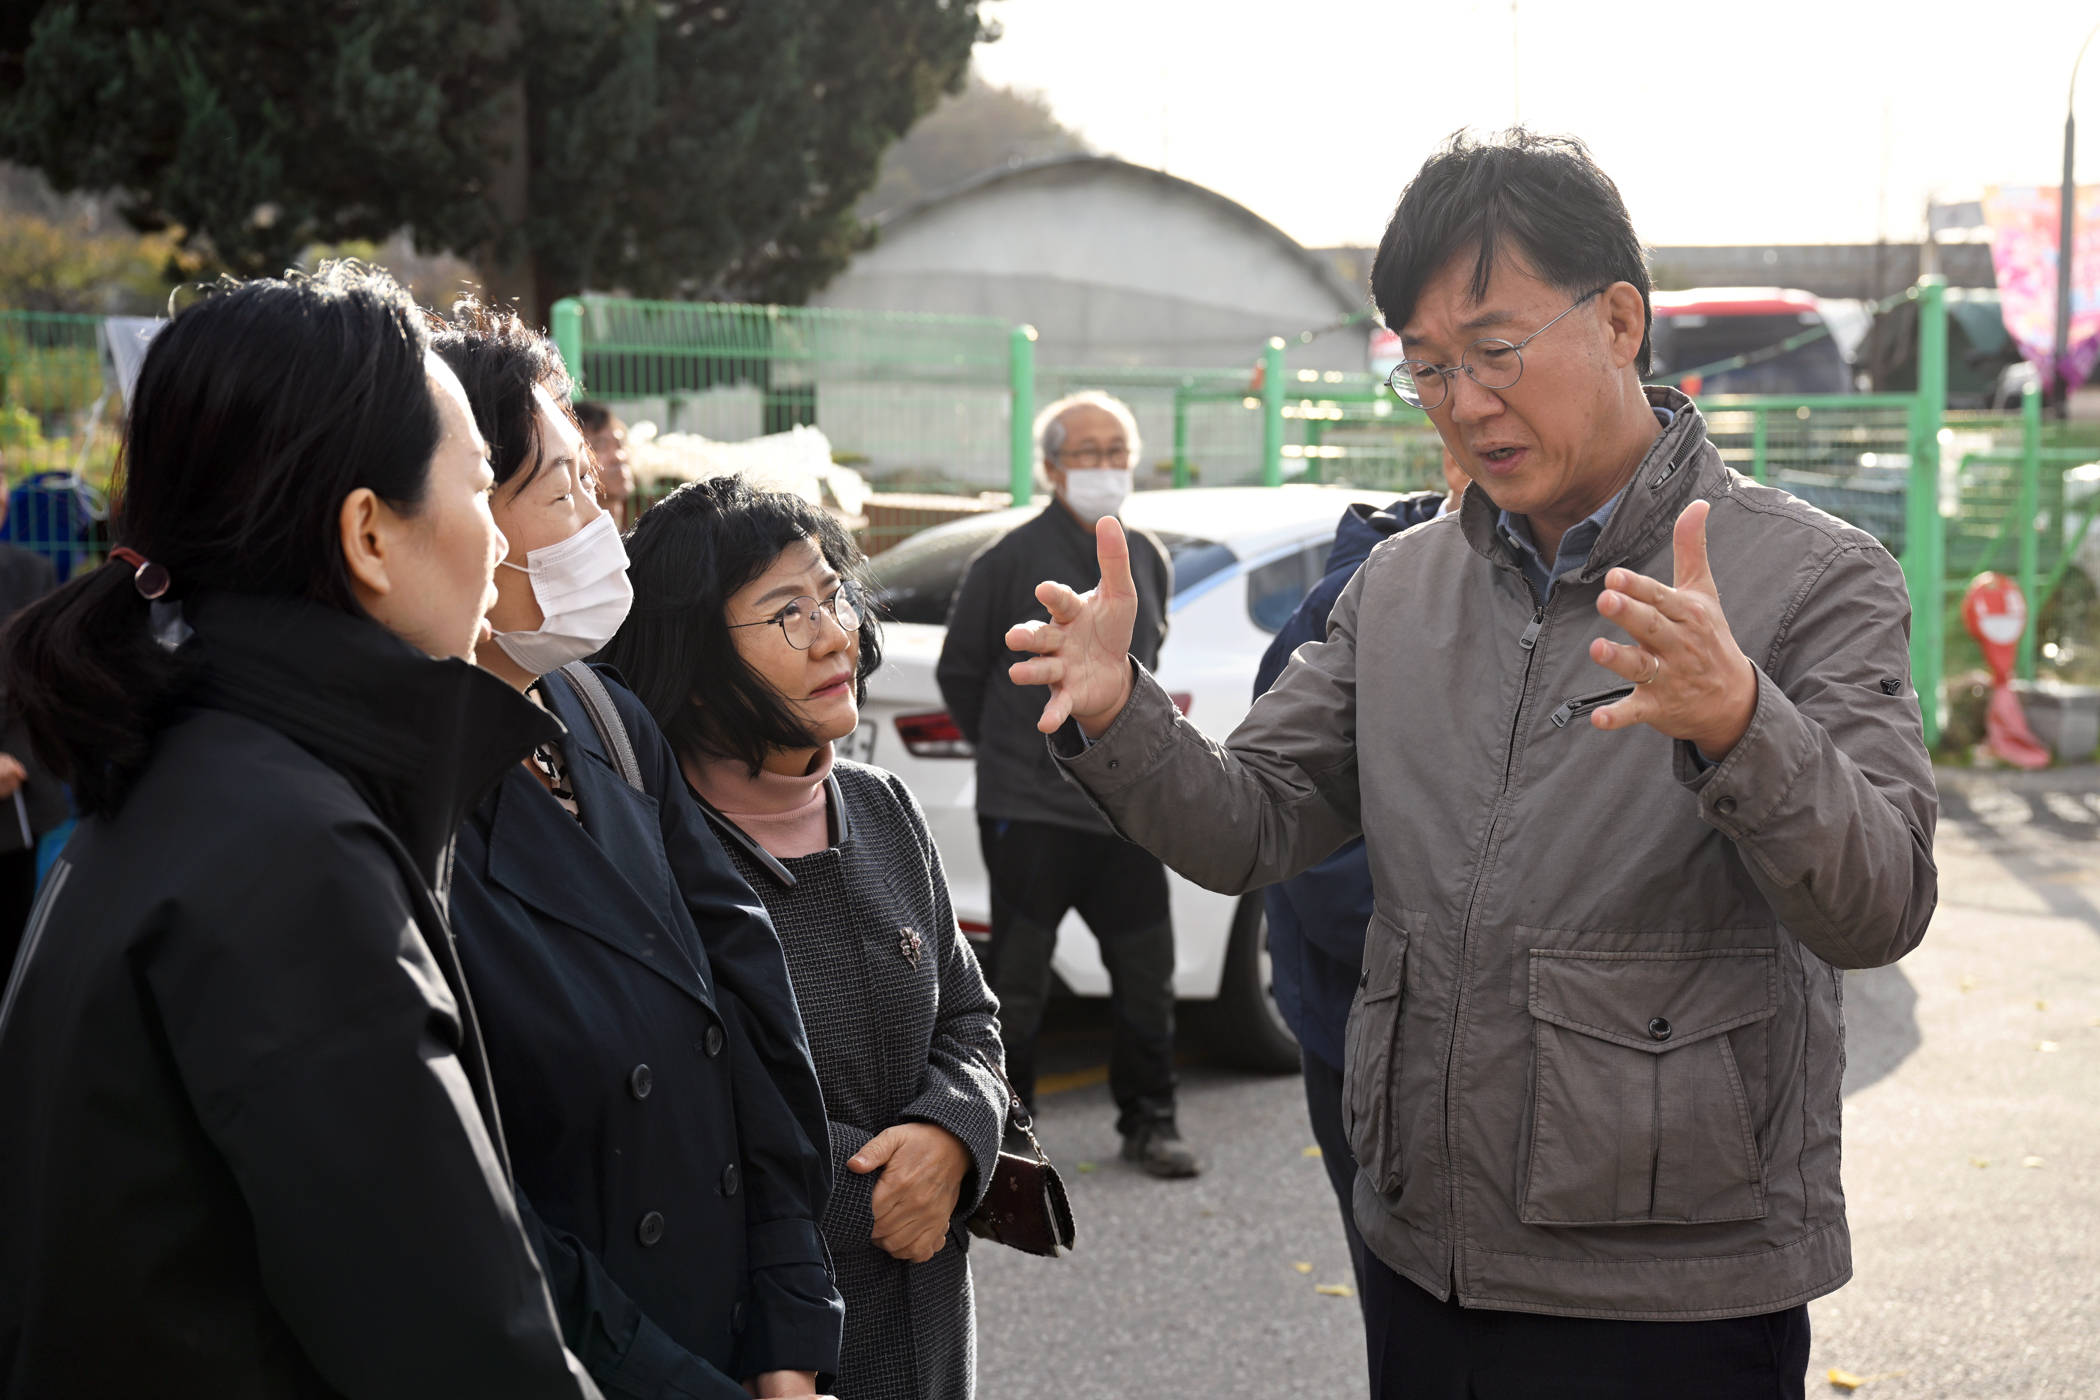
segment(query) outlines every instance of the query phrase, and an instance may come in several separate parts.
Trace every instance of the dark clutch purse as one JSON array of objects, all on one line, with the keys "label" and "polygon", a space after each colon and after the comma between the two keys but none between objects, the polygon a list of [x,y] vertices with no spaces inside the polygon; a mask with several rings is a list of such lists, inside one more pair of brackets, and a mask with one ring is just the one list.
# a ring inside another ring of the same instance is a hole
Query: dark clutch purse
[{"label": "dark clutch purse", "polygon": [[1026,1137],[1035,1157],[1000,1151],[991,1183],[981,1204],[965,1223],[972,1234],[1037,1256],[1052,1257],[1073,1248],[1076,1233],[1065,1185],[1034,1134],[1030,1116],[998,1067],[979,1056],[1007,1091],[1007,1120]]}]

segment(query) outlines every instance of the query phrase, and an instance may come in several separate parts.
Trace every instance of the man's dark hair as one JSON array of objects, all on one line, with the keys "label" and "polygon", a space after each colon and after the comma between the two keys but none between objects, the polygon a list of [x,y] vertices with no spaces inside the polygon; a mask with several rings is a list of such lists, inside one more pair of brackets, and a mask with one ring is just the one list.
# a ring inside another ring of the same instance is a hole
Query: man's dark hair
[{"label": "man's dark hair", "polygon": [[600,401],[586,400],[576,402],[573,407],[578,423],[586,435],[596,434],[609,426],[614,415],[610,406]]},{"label": "man's dark hair", "polygon": [[635,599],[628,617],[611,643],[595,658],[618,669],[678,753],[742,760],[755,777],[771,749],[815,748],[818,744],[787,701],[752,670],[737,647],[727,616],[728,600],[767,570],[785,549],[805,539],[814,542],[831,568],[854,588],[861,617],[856,699],[865,704],[868,678],[881,664],[881,639],[863,573],[866,561],[845,530],[830,515],[796,495],[755,490],[741,476],[729,475],[684,485],[645,512],[626,540]]},{"label": "man's dark hair", "polygon": [[1424,286],[1453,258],[1471,251],[1475,262],[1469,291],[1476,301],[1484,297],[1505,238],[1541,279],[1575,297],[1623,280],[1641,291],[1646,322],[1635,369],[1645,377],[1651,365],[1652,290],[1643,249],[1616,186],[1576,137],[1539,135],[1519,126],[1484,141],[1462,130],[1450,137],[1405,188],[1380,244],[1370,279],[1373,298],[1391,331],[1402,331]]},{"label": "man's dark hair", "polygon": [[[481,433],[490,448],[490,465],[498,487],[521,492],[541,470],[541,421],[535,389],[544,386],[558,404],[565,402],[572,386],[564,363],[551,338],[527,326],[513,311],[487,306],[472,298],[463,298],[432,336],[432,346],[459,377]],[[529,468],[524,477],[513,482],[521,468]]]}]

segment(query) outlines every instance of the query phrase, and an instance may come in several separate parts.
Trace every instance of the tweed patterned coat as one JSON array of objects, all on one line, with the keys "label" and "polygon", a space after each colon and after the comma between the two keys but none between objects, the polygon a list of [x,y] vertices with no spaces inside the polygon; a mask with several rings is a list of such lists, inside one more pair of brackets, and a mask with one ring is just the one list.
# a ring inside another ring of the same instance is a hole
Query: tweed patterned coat
[{"label": "tweed patterned coat", "polygon": [[[920,808],[903,781],[883,770],[839,760],[829,794],[834,843],[826,851],[776,862],[795,880],[791,887],[730,828],[723,845],[766,906],[783,943],[830,1121],[834,1188],[821,1224],[847,1308],[837,1393],[840,1400],[969,1400],[976,1380],[974,1307],[963,1218],[976,1208],[991,1177],[1004,1125],[1004,1091],[976,1055],[1002,1062],[997,1004],[953,915],[943,869]],[[872,1244],[872,1191],[879,1174],[854,1173],[845,1162],[881,1130],[902,1121],[933,1122],[958,1136],[973,1160],[945,1246],[926,1263],[906,1264]]]}]

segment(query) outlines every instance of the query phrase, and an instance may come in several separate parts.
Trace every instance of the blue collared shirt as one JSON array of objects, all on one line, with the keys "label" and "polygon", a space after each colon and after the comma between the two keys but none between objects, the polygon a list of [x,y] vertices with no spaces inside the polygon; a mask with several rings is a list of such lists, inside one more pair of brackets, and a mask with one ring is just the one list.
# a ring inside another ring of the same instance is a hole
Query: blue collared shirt
[{"label": "blue collared shirt", "polygon": [[[1565,533],[1551,566],[1547,564],[1531,538],[1527,518],[1504,510],[1498,514],[1497,531],[1513,548],[1519,567],[1536,590],[1542,606],[1559,577],[1579,571],[1586,563],[1598,539],[1625,493],[1625,488]],[[1670,409],[1650,405],[1662,427],[1667,428],[1675,417]]]}]

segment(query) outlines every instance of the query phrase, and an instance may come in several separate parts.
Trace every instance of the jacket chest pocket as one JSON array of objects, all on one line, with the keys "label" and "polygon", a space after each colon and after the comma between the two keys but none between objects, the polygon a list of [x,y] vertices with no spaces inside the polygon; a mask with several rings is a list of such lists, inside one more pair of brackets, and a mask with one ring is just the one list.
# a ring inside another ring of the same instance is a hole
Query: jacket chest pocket
[{"label": "jacket chest pocket", "polygon": [[[1410,931],[1384,914],[1375,915],[1366,942],[1365,964],[1345,1029],[1342,1106],[1345,1132],[1357,1164],[1381,1194],[1398,1186],[1400,1155],[1396,1145],[1393,1117],[1393,1088],[1401,1063],[1404,990]],[[1402,911],[1407,924],[1419,925],[1423,916]]]},{"label": "jacket chest pocket", "polygon": [[1536,1066],[1531,1145],[1521,1217],[1528,1224],[1573,1226],[1648,1223],[1697,1223],[1760,1218],[1767,1212],[1766,1187],[1750,1093],[1729,1032],[1764,1034],[1777,1009],[1777,962],[1773,949],[1731,949],[1674,955],[1533,949],[1530,955],[1530,1011],[1535,1023]]}]

